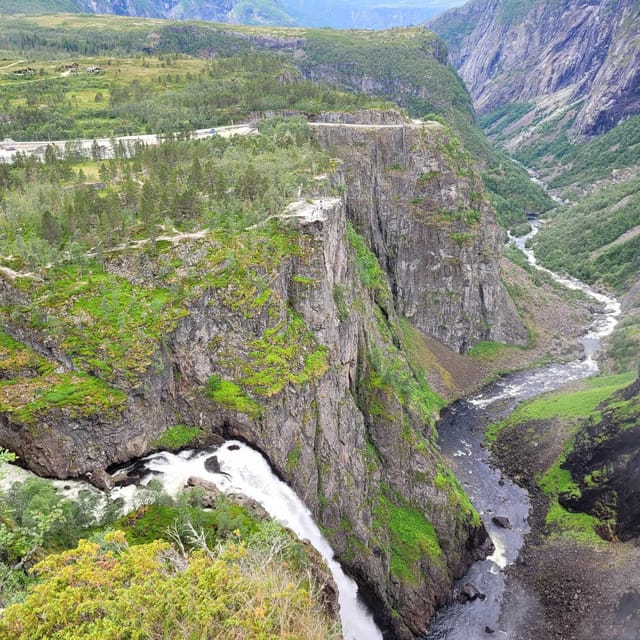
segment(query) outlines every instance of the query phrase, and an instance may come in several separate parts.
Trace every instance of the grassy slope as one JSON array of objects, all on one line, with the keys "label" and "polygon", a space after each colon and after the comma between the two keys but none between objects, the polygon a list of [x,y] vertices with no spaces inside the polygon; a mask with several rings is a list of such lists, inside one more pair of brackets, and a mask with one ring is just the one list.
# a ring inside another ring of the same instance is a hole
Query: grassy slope
[{"label": "grassy slope", "polygon": [[[628,385],[634,378],[633,372],[614,376],[603,376],[582,381],[569,390],[562,390],[545,395],[522,404],[504,421],[490,425],[485,436],[500,460],[508,454],[514,442],[521,442],[520,456],[528,459],[519,471],[531,489],[544,492],[548,501],[546,516],[547,533],[564,536],[586,542],[599,543],[600,539],[593,528],[598,524],[597,518],[581,513],[571,513],[558,504],[558,496],[576,490],[569,472],[561,467],[571,449],[574,437],[587,419],[599,419],[599,405],[618,390]],[[514,470],[519,466],[516,460]]]},{"label": "grassy slope", "polygon": [[[456,129],[466,145],[486,168],[486,179],[502,223],[509,226],[523,221],[525,208],[540,212],[549,208],[551,201],[529,180],[525,172],[515,166],[504,156],[492,150],[473,123],[474,118],[469,95],[452,67],[446,63],[446,47],[435,35],[423,28],[398,29],[381,32],[359,31],[344,32],[325,30],[283,28],[225,27],[202,23],[173,23],[109,17],[81,16],[42,16],[29,19],[13,19],[5,21],[0,30],[0,49],[18,51],[20,55],[39,58],[92,56],[89,64],[95,63],[94,58],[114,55],[144,55],[165,56],[176,53],[194,56],[217,54],[223,58],[248,52],[252,47],[263,52],[277,48],[288,62],[280,64],[299,69],[304,75],[357,91],[365,89],[382,99],[392,100],[408,110],[414,118],[434,113],[444,116]],[[271,104],[267,101],[246,106],[245,113],[254,110],[295,108],[312,112],[318,108],[312,100],[301,100],[292,105],[282,101]],[[142,126],[140,121],[112,127],[113,131],[128,131]],[[105,118],[114,117],[93,105],[88,109],[100,112],[98,125],[109,126]],[[226,122],[242,113],[222,113],[212,124]],[[187,117],[186,121],[195,126],[203,121]],[[340,100],[329,108],[341,108]]]}]

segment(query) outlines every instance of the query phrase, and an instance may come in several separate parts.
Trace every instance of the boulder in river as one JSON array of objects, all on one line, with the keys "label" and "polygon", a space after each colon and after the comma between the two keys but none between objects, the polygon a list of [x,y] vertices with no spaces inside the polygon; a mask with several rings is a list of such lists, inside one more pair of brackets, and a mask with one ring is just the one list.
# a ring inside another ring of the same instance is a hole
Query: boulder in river
[{"label": "boulder in river", "polygon": [[507,529],[511,529],[512,527],[510,520],[504,516],[493,516],[491,519],[492,523],[500,528]]},{"label": "boulder in river", "polygon": [[469,582],[466,582],[462,588],[457,597],[458,601],[463,604],[469,601],[473,601],[477,599],[483,600],[486,599],[486,594],[482,593],[476,586]]},{"label": "boulder in river", "polygon": [[187,479],[186,486],[202,489],[204,492],[201,505],[206,508],[211,508],[215,506],[222,492],[218,488],[214,483],[196,476],[191,476]]},{"label": "boulder in river", "polygon": [[210,473],[215,474],[223,473],[221,470],[220,464],[217,456],[213,455],[205,459],[204,465],[205,469]]}]

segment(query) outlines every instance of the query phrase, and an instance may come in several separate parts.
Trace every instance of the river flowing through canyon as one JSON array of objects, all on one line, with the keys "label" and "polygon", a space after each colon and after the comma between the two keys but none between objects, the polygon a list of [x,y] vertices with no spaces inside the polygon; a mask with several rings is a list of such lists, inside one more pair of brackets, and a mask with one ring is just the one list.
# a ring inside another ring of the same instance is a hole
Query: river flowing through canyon
[{"label": "river flowing through canyon", "polygon": [[[529,501],[527,493],[490,464],[490,454],[482,445],[485,426],[507,417],[522,401],[598,373],[597,359],[601,349],[602,339],[614,330],[620,311],[620,304],[615,300],[572,278],[558,275],[538,265],[533,251],[525,245],[538,233],[538,223],[534,222],[530,234],[510,240],[523,251],[531,265],[548,273],[556,280],[569,288],[579,290],[599,304],[590,328],[580,341],[584,349],[583,358],[566,363],[552,364],[506,376],[473,397],[455,403],[444,416],[439,425],[439,441],[442,451],[482,517],[496,548],[493,555],[473,565],[468,573],[456,586],[457,591],[468,581],[487,597],[462,604],[455,601],[438,613],[425,640],[476,640],[489,636],[509,638],[509,630],[500,628],[501,603],[505,588],[504,568],[517,560],[529,527],[527,523]],[[508,518],[511,528],[502,528],[492,521],[493,516]]]},{"label": "river flowing through canyon", "polygon": [[[490,464],[490,454],[482,445],[485,427],[509,415],[520,402],[597,373],[602,338],[613,331],[621,308],[617,301],[573,279],[550,274],[567,287],[582,291],[597,303],[591,328],[581,340],[584,350],[583,358],[568,363],[552,364],[506,376],[469,399],[458,401],[447,410],[439,424],[439,442],[443,453],[481,515],[495,545],[495,552],[484,561],[475,563],[455,587],[456,594],[468,581],[487,597],[461,604],[455,600],[436,615],[424,640],[474,640],[487,637],[488,632],[502,638],[509,637],[508,629],[500,629],[501,604],[505,589],[505,568],[516,561],[528,531],[529,500],[527,493]],[[230,441],[216,449],[186,450],[179,453],[159,452],[136,462],[137,469],[142,464],[147,472],[142,484],[153,478],[159,479],[170,495],[179,492],[191,475],[213,482],[224,492],[242,493],[260,503],[270,515],[294,531],[300,538],[309,540],[327,562],[339,590],[340,613],[346,640],[374,640],[383,638],[371,614],[359,599],[356,583],[344,573],[307,508],[291,489],[274,474],[264,456],[242,443]],[[128,508],[136,508],[143,486],[132,486],[114,488],[110,498],[122,498]],[[511,239],[526,255],[530,263],[541,270],[532,251],[526,247],[526,241],[537,233],[537,222],[528,236]],[[87,485],[81,482],[57,481],[70,494]],[[9,464],[15,471],[4,478],[4,484],[20,479],[27,473]],[[491,519],[495,516],[507,517],[511,528],[502,528]],[[204,463],[214,455],[220,472],[211,472]]]}]

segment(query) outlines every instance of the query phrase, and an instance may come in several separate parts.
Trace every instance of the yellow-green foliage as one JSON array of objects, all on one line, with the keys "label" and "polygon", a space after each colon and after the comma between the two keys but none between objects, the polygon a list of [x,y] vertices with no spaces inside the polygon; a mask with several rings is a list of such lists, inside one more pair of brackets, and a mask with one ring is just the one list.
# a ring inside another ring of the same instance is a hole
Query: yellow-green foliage
[{"label": "yellow-green foliage", "polygon": [[161,436],[152,442],[152,446],[167,449],[179,449],[185,447],[192,442],[204,431],[198,427],[188,426],[179,424],[171,427],[164,431]]},{"label": "yellow-green foliage", "polygon": [[347,239],[355,254],[355,265],[362,284],[373,292],[375,298],[378,303],[384,305],[390,301],[389,287],[386,275],[380,266],[376,256],[366,244],[364,239],[354,228],[350,223],[348,223],[346,233]]},{"label": "yellow-green foliage", "polygon": [[126,280],[106,272],[96,263],[83,265],[71,265],[50,270],[43,285],[34,285],[30,292],[36,301],[29,309],[13,309],[23,313],[24,321],[37,330],[42,330],[58,338],[60,344],[76,365],[110,381],[122,379],[132,382],[149,367],[160,338],[174,328],[178,319],[187,313],[174,293],[166,289],[135,286]]},{"label": "yellow-green foliage", "polygon": [[220,378],[220,376],[214,375],[208,379],[205,389],[205,393],[215,402],[228,409],[244,413],[252,417],[258,417],[261,413],[261,409],[260,405],[249,397],[238,385],[231,381]]},{"label": "yellow-green foliage", "polygon": [[339,637],[317,600],[317,585],[309,584],[306,572],[291,567],[285,552],[269,551],[266,543],[249,544],[239,541],[228,543],[214,552],[203,550],[184,555],[167,542],[157,541],[147,544],[129,546],[122,532],[107,534],[102,544],[82,540],[76,549],[48,557],[34,568],[41,579],[24,601],[5,609],[0,620],[0,637],[15,640],[41,640],[46,637],[61,640],[165,640],[169,638],[198,639],[202,638],[274,640],[284,638],[304,638],[308,640],[322,640]]},{"label": "yellow-green foliage", "polygon": [[16,420],[25,424],[34,425],[47,413],[53,409],[63,409],[71,416],[88,416],[100,413],[105,416],[112,416],[120,412],[125,406],[126,396],[122,391],[112,388],[102,381],[86,374],[73,372],[61,374],[52,373],[32,378],[18,378],[0,382],[0,412],[7,412]]},{"label": "yellow-green foliage", "polygon": [[323,376],[328,367],[328,348],[318,343],[302,317],[291,309],[288,302],[267,285],[277,279],[288,262],[295,259],[304,260],[311,248],[304,234],[286,229],[274,221],[257,229],[244,231],[231,236],[215,235],[215,246],[207,256],[210,273],[204,277],[204,282],[212,286],[213,302],[217,302],[248,319],[260,318],[266,320],[266,327],[258,335],[243,331],[238,349],[229,347],[224,340],[214,341],[211,346],[217,353],[219,363],[226,373],[227,380],[214,380],[215,384],[206,391],[215,401],[229,408],[253,415],[259,414],[259,406],[246,393],[267,397],[278,393],[289,383],[300,385]]},{"label": "yellow-green foliage", "polygon": [[32,349],[13,339],[0,329],[0,412],[7,412],[16,420],[25,424],[33,425],[52,409],[63,409],[71,416],[88,416],[96,414],[113,415],[121,411],[126,403],[125,393],[108,385],[103,381],[82,372],[72,372],[60,373],[56,372],[56,363],[41,356]]},{"label": "yellow-green foliage", "polygon": [[470,519],[473,525],[479,526],[481,522],[481,518],[458,480],[451,470],[444,465],[438,465],[438,470],[434,482],[435,487],[447,492],[448,504],[462,517],[466,519]]},{"label": "yellow-green foliage", "polygon": [[375,526],[389,532],[391,560],[390,565],[391,573],[402,580],[414,584],[418,582],[421,574],[420,561],[426,557],[431,561],[446,567],[446,559],[440,545],[437,535],[433,526],[418,509],[408,504],[401,506],[397,505],[384,495],[380,495],[377,509],[374,508]]},{"label": "yellow-green foliage", "polygon": [[562,390],[543,395],[530,401],[521,404],[506,420],[490,425],[485,434],[486,440],[492,443],[498,437],[501,430],[510,427],[533,420],[540,420],[556,418],[565,420],[572,419],[587,418],[595,412],[599,404],[619,389],[630,383],[636,377],[632,371],[628,373],[609,376],[600,376],[588,379],[580,383],[580,389],[568,392]]},{"label": "yellow-green foliage", "polygon": [[6,379],[35,372],[43,374],[51,372],[54,368],[53,362],[48,361],[33,350],[12,338],[8,335],[0,328],[0,379]]}]

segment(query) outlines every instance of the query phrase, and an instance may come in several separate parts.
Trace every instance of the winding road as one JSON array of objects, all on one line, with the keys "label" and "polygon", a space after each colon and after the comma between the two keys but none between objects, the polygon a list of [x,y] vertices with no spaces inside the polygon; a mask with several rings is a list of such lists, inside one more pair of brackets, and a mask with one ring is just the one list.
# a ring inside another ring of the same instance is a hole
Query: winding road
[{"label": "winding road", "polygon": [[[20,153],[44,159],[47,147],[52,146],[61,154],[69,150],[74,151],[87,158],[91,158],[96,150],[100,159],[107,159],[113,157],[115,145],[123,145],[126,154],[131,155],[137,145],[151,146],[160,144],[166,140],[166,136],[162,134],[136,134],[126,136],[47,141],[15,141],[9,138],[0,142],[0,163],[13,163],[16,154]],[[226,138],[238,135],[249,135],[257,133],[257,129],[253,124],[243,123],[242,124],[200,129],[192,131],[186,134],[176,133],[176,137],[186,135],[188,139],[196,140],[210,138],[217,135]],[[429,125],[440,126],[438,122],[424,122],[420,120],[393,124],[369,124],[347,123],[313,122],[308,123],[311,128],[346,127],[357,129],[395,129],[405,127],[424,127]]]}]

